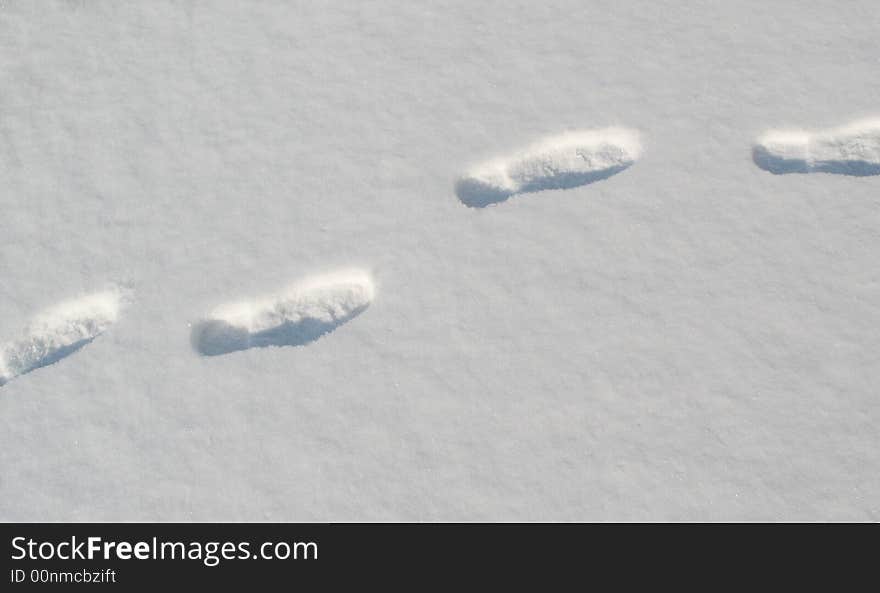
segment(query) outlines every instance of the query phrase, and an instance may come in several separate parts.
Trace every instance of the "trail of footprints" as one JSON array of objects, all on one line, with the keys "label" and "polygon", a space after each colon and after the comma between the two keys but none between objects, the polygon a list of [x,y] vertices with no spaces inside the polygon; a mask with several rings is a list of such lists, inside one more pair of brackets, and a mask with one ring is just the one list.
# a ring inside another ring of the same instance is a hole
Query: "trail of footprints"
[{"label": "trail of footprints", "polygon": [[[205,356],[214,356],[255,347],[305,345],[334,330],[365,311],[373,300],[375,290],[371,276],[365,271],[356,269],[309,277],[273,295],[221,305],[191,327],[192,344],[196,351]],[[6,344],[0,350],[0,386],[19,376],[62,360],[90,343],[113,325],[128,297],[123,291],[114,289],[62,303],[36,316],[22,333],[22,337]]]},{"label": "trail of footprints", "polygon": [[[365,312],[373,300],[376,290],[368,272],[354,269],[306,278],[271,295],[220,305],[191,327],[192,346],[202,356],[217,356],[251,348],[307,345]],[[455,191],[461,202],[470,207],[482,208],[505,201],[515,195],[581,186],[614,176],[634,164],[643,152],[639,132],[629,128],[613,128],[574,131],[547,137],[531,145],[474,166],[456,182]],[[78,351],[109,329],[117,320],[124,305],[130,300],[127,291],[115,288],[61,303],[35,316],[17,338],[0,346],[0,386],[22,375],[57,362]],[[855,176],[880,175],[880,119],[870,119],[827,130],[770,130],[756,140],[752,150],[754,164],[774,174],[805,173],[826,173]]]}]

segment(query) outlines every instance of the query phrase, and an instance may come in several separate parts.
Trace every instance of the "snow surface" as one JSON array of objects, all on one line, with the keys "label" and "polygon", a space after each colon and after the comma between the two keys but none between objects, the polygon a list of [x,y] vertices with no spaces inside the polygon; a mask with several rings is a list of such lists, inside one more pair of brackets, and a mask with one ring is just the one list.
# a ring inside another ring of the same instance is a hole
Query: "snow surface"
[{"label": "snow surface", "polygon": [[[70,356],[0,386],[0,520],[545,520],[880,519],[880,175],[772,175],[753,162],[753,143],[768,130],[824,130],[880,116],[880,11],[874,1],[672,2],[631,0],[520,2],[31,2],[0,2],[0,342],[15,340],[34,313],[114,284],[132,286],[134,300],[102,335]],[[369,270],[378,288],[367,312],[312,342],[205,356],[193,347],[190,324],[221,303],[246,301],[296,280],[341,269]],[[565,131],[638,129],[644,149],[638,161],[621,173],[584,185],[520,196],[483,208],[467,208],[456,193],[456,182],[474,165]]]}]

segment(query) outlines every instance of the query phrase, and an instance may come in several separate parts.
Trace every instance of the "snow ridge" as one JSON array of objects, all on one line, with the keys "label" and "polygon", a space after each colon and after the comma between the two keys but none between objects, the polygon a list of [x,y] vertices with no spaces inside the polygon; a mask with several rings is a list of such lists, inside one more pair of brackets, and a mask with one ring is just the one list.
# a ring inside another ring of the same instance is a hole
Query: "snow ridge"
[{"label": "snow ridge", "polygon": [[191,338],[194,347],[201,355],[214,356],[255,347],[302,345],[309,343],[330,332],[363,312],[374,298],[375,290],[370,274],[360,270],[347,270],[308,278],[289,287],[277,295],[225,304],[216,308],[204,319],[193,325]]},{"label": "snow ridge", "polygon": [[59,361],[88,344],[115,323],[126,297],[125,293],[118,289],[111,289],[58,304],[34,317],[17,340],[11,341],[0,347],[0,386],[16,377]]},{"label": "snow ridge", "polygon": [[545,138],[508,156],[496,158],[477,165],[456,183],[456,192],[460,200],[469,207],[483,207],[505,200],[515,194],[554,189],[572,188],[607,178],[627,168],[639,158],[642,151],[639,132],[628,128],[612,127],[603,129],[572,131]]},{"label": "snow ridge", "polygon": [[753,148],[753,161],[761,168],[775,174],[820,172],[856,176],[880,175],[880,117],[851,123],[841,127],[810,132],[801,130],[772,130],[759,137]]}]

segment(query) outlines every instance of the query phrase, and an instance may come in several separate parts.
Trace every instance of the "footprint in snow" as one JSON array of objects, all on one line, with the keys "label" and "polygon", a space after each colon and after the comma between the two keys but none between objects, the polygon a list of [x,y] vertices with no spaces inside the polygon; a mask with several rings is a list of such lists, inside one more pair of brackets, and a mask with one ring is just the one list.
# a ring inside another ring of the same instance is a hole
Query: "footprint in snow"
[{"label": "footprint in snow", "polygon": [[545,138],[512,154],[487,161],[474,167],[456,183],[455,191],[461,202],[470,207],[483,207],[506,200],[513,195],[546,190],[572,188],[608,178],[626,169],[638,159],[642,151],[639,132],[628,128],[606,128],[604,129],[573,131]]},{"label": "footprint in snow", "polygon": [[366,310],[375,296],[373,282],[366,272],[353,270],[308,278],[274,295],[221,305],[193,326],[191,336],[193,346],[201,355],[214,356],[256,347],[305,345],[334,330]]},{"label": "footprint in snow", "polygon": [[794,130],[781,130],[769,131],[759,138],[753,148],[753,160],[757,166],[774,174],[803,173],[819,172],[855,176],[880,175],[880,118],[858,121],[841,127],[814,131]]},{"label": "footprint in snow", "polygon": [[19,338],[0,346],[0,385],[29,372],[55,363],[81,349],[107,330],[117,319],[126,296],[121,290],[113,289],[60,303],[35,316],[24,330]]}]

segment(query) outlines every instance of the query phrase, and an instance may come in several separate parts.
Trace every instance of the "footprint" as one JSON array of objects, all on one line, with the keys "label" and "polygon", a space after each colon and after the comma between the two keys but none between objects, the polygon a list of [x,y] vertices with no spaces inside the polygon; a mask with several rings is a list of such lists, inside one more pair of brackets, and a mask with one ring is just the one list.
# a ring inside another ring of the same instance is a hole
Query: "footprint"
[{"label": "footprint", "polygon": [[572,131],[546,138],[509,156],[496,158],[476,166],[456,183],[456,195],[468,207],[483,207],[503,201],[516,194],[546,190],[572,188],[607,178],[627,168],[637,160],[641,153],[640,134],[635,130],[624,128],[607,128],[595,130]]},{"label": "footprint", "polygon": [[112,325],[117,319],[125,297],[123,292],[113,289],[58,304],[33,318],[19,339],[5,344],[0,349],[0,386],[14,378],[59,361],[88,344]]},{"label": "footprint", "polygon": [[366,310],[374,296],[373,282],[367,273],[356,269],[308,278],[273,296],[227,304],[219,306],[204,319],[193,326],[191,339],[194,347],[201,355],[214,356],[255,347],[305,345],[332,331]]},{"label": "footprint", "polygon": [[753,149],[753,159],[756,165],[763,169],[775,174],[820,172],[856,176],[880,175],[880,118],[855,122],[842,127],[811,132],[805,131],[770,131],[758,139]]}]

